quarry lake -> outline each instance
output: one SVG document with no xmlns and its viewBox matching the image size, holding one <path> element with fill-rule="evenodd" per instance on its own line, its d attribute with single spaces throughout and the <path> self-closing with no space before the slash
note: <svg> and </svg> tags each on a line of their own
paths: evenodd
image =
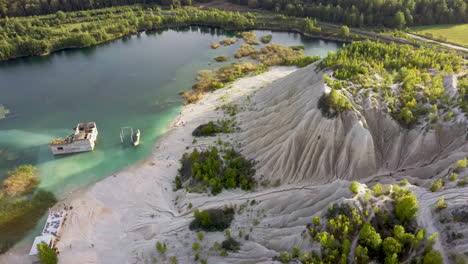
<svg viewBox="0 0 468 264">
<path fill-rule="evenodd" d="M 39 168 L 42 181 L 40 186 L 55 193 L 59 198 L 72 191 L 97 181 L 107 175 L 144 159 L 151 153 L 155 143 L 167 130 L 180 111 L 183 99 L 177 93 L 191 89 L 198 70 L 211 69 L 235 61 L 232 55 L 242 42 L 212 50 L 209 43 L 234 36 L 236 32 L 226 32 L 212 28 L 191 27 L 147 33 L 121 39 L 90 48 L 57 52 L 49 56 L 23 58 L 0 63 L 0 103 L 12 112 L 0 121 L 0 180 L 5 179 L 7 171 L 21 164 L 32 164 Z M 53 156 L 48 146 L 52 138 L 64 137 L 73 133 L 72 129 L 78 122 L 96 122 L 99 135 L 95 151 L 63 156 Z M 305 38 L 297 33 L 257 31 L 257 37 L 268 34 L 273 34 L 272 42 L 287 45 L 304 45 L 306 55 L 317 55 L 322 56 L 341 47 L 343 43 Z M 137 148 L 120 143 L 120 128 L 126 126 L 141 129 L 141 143 Z M 230 62 L 218 63 L 212 59 L 221 55 L 231 56 Z"/>
</svg>

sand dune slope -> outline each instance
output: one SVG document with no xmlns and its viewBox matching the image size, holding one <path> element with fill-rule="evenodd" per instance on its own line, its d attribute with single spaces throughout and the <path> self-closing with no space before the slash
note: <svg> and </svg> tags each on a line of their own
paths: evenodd
<svg viewBox="0 0 468 264">
<path fill-rule="evenodd" d="M 423 172 L 412 171 L 417 177 L 426 178 L 434 177 L 458 159 L 467 155 L 468 149 L 466 123 L 450 122 L 436 129 L 425 131 L 423 124 L 410 130 L 403 128 L 381 109 L 379 103 L 358 93 L 357 99 L 361 102 L 354 110 L 330 119 L 324 116 L 318 106 L 319 99 L 327 88 L 323 79 L 324 72 L 316 69 L 316 65 L 310 65 L 291 74 L 258 91 L 253 98 L 255 108 L 251 111 L 243 113 L 243 132 L 239 138 L 244 144 L 243 154 L 258 161 L 259 173 L 272 182 L 278 180 L 289 183 L 306 181 L 325 182 L 337 179 L 358 179 L 379 174 L 395 173 L 414 168 L 431 167 Z"/>
</svg>

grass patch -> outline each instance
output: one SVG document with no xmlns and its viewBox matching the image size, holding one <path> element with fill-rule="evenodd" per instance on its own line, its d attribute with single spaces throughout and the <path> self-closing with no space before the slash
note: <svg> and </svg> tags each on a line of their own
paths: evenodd
<svg viewBox="0 0 468 264">
<path fill-rule="evenodd" d="M 468 24 L 447 24 L 443 25 L 436 25 L 422 26 L 412 27 L 411 30 L 412 32 L 425 37 L 428 38 L 441 41 L 446 42 L 457 44 L 463 46 L 468 47 Z"/>
</svg>

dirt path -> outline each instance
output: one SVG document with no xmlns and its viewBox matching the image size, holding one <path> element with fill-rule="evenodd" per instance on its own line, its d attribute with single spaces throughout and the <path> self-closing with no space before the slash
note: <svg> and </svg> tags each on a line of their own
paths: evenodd
<svg viewBox="0 0 468 264">
<path fill-rule="evenodd" d="M 413 34 L 407 33 L 407 35 L 418 40 L 423 41 L 430 43 L 434 43 L 448 47 L 454 49 L 463 51 L 468 52 L 468 48 L 465 48 L 461 46 L 450 44 L 433 40 L 418 36 Z"/>
</svg>

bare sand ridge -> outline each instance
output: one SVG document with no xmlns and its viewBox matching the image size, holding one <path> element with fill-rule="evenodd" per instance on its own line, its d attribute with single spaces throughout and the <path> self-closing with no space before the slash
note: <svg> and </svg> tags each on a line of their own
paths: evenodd
<svg viewBox="0 0 468 264">
<path fill-rule="evenodd" d="M 392 119 L 388 114 L 383 112 L 378 102 L 366 97 L 362 94 L 358 95 L 362 103 L 355 106 L 356 110 L 332 119 L 325 118 L 317 107 L 318 101 L 326 89 L 322 76 L 324 72 L 316 70 L 314 64 L 304 69 L 299 70 L 261 90 L 255 95 L 254 100 L 257 110 L 243 113 L 242 132 L 239 137 L 245 144 L 244 154 L 259 161 L 259 173 L 272 181 L 279 180 L 290 183 L 307 181 L 322 182 L 329 182 L 335 179 L 360 179 L 375 175 L 401 174 L 407 176 L 406 170 L 411 170 L 412 177 L 433 179 L 447 173 L 446 168 L 461 158 L 466 157 L 468 152 L 466 120 L 463 118 L 426 132 L 422 126 L 409 130 L 403 128 Z"/>
<path fill-rule="evenodd" d="M 143 162 L 115 174 L 75 194 L 62 202 L 73 206 L 58 246 L 60 250 L 60 263 L 72 264 L 93 263 L 151 263 L 155 256 L 159 263 L 167 263 L 172 256 L 176 256 L 180 263 L 193 263 L 192 245 L 197 239 L 197 233 L 187 229 L 195 209 L 222 208 L 227 205 L 245 206 L 242 213 L 236 215 L 230 229 L 233 237 L 237 238 L 242 230 L 241 249 L 222 258 L 217 251 L 208 250 L 216 243 L 225 240 L 222 232 L 205 233 L 205 237 L 201 242 L 200 258 L 208 258 L 208 263 L 273 263 L 272 258 L 282 252 L 296 246 L 308 251 L 310 246 L 303 235 L 313 216 L 321 215 L 332 202 L 353 201 L 348 180 L 357 179 L 366 182 L 393 182 L 397 178 L 407 178 L 424 185 L 437 178 L 446 177 L 455 161 L 467 155 L 466 124 L 458 122 L 450 123 L 436 131 L 425 132 L 422 128 L 408 131 L 401 128 L 373 102 L 363 98 L 363 107 L 356 106 L 356 111 L 331 119 L 324 118 L 317 106 L 317 102 L 325 89 L 321 73 L 312 65 L 302 69 L 275 67 L 267 73 L 238 80 L 230 87 L 208 94 L 199 103 L 186 106 L 177 121 L 185 121 L 185 126 L 173 126 L 155 147 L 153 155 Z M 256 176 L 259 182 L 270 181 L 270 187 L 259 187 L 254 193 L 239 190 L 225 191 L 216 196 L 172 190 L 181 155 L 196 148 L 209 148 L 219 137 L 198 138 L 195 144 L 191 133 L 198 125 L 223 118 L 223 112 L 214 108 L 226 103 L 236 103 L 245 109 L 237 116 L 242 129 L 239 133 L 219 135 L 223 141 L 234 143 L 247 157 L 258 160 Z M 445 226 L 437 221 L 440 213 L 434 211 L 434 205 L 441 196 L 445 196 L 448 202 L 460 207 L 468 201 L 468 187 L 456 188 L 452 185 L 435 194 L 422 187 L 411 186 L 420 200 L 420 213 L 417 220 L 430 233 L 439 232 L 443 235 Z M 435 244 L 448 262 L 449 252 L 468 252 L 468 230 L 466 224 L 457 227 L 466 237 L 456 242 L 447 242 L 444 236 Z M 23 250 L 18 249 L 0 257 L 0 263 L 30 263 Z M 166 256 L 159 255 L 154 247 L 157 240 L 168 244 Z M 276 180 L 282 181 L 279 187 L 271 187 Z M 467 170 L 458 177 L 467 175 Z"/>
</svg>

